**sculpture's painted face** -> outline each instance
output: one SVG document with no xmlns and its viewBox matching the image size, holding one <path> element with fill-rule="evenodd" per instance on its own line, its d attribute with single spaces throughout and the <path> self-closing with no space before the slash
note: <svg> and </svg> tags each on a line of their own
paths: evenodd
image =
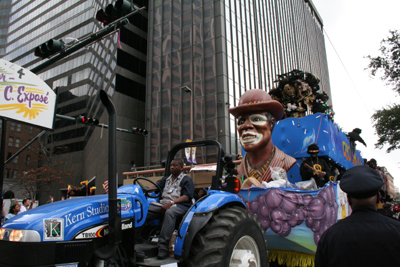
<svg viewBox="0 0 400 267">
<path fill-rule="evenodd" d="M 273 126 L 276 120 L 272 117 L 270 121 L 266 115 L 262 113 L 258 113 L 256 114 L 249 114 L 238 117 L 238 131 L 240 139 L 240 142 L 246 152 L 259 150 L 266 146 L 271 141 L 271 137 Z"/>
</svg>

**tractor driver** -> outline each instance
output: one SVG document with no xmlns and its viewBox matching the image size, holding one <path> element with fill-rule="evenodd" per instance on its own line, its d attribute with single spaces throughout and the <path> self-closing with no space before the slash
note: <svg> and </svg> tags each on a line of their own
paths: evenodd
<svg viewBox="0 0 400 267">
<path fill-rule="evenodd" d="M 229 109 L 230 113 L 237 118 L 237 127 L 241 144 L 246 153 L 241 163 L 238 168 L 238 175 L 246 178 L 253 177 L 260 181 L 270 182 L 271 178 L 271 167 L 280 167 L 287 172 L 296 162 L 294 158 L 286 154 L 277 148 L 273 143 L 271 138 L 273 129 L 276 122 L 282 118 L 284 114 L 284 110 L 282 104 L 272 99 L 268 93 L 259 89 L 254 89 L 245 92 L 241 97 L 237 106 Z"/>
<path fill-rule="evenodd" d="M 166 259 L 169 255 L 169 243 L 174 230 L 177 219 L 182 217 L 191 206 L 195 188 L 193 180 L 182 172 L 183 168 L 183 160 L 174 159 L 171 163 L 170 168 L 171 175 L 168 177 L 164 177 L 156 183 L 160 186 L 162 193 L 159 201 L 163 206 L 154 205 L 150 205 L 147 218 L 147 222 L 156 219 L 161 219 L 163 216 L 163 221 L 160 234 L 158 241 L 158 259 Z M 155 186 L 149 186 L 153 188 Z"/>
</svg>

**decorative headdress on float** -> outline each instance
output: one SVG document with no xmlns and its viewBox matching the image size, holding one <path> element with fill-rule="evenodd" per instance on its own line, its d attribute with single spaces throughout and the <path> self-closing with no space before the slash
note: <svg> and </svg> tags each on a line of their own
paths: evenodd
<svg viewBox="0 0 400 267">
<path fill-rule="evenodd" d="M 236 118 L 242 115 L 247 114 L 252 114 L 256 113 L 267 112 L 271 114 L 277 121 L 283 118 L 284 110 L 282 104 L 276 100 L 272 100 L 271 96 L 266 92 L 260 89 L 254 89 L 245 92 L 241 97 L 237 106 L 229 109 L 229 112 Z"/>
<path fill-rule="evenodd" d="M 278 78 L 273 82 L 277 83 L 277 87 L 269 91 L 269 92 L 273 99 L 279 101 L 283 105 L 287 117 L 305 117 L 307 109 L 313 114 L 318 113 L 322 113 L 327 115 L 332 121 L 334 113 L 331 107 L 327 103 L 329 96 L 324 92 L 319 92 L 320 88 L 319 84 L 320 80 L 311 73 L 295 69 L 290 72 L 278 75 L 277 76 Z"/>
</svg>

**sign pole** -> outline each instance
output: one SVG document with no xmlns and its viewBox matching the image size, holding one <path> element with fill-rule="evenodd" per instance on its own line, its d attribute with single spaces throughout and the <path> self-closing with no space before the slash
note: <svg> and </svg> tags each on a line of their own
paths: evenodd
<svg viewBox="0 0 400 267">
<path fill-rule="evenodd" d="M 23 147 L 9 158 L 4 162 L 4 165 L 8 164 L 11 161 L 17 156 L 21 153 L 27 148 L 34 142 L 39 138 L 45 134 L 46 132 L 46 130 L 44 130 L 40 133 L 34 138 L 30 141 Z"/>
<path fill-rule="evenodd" d="M 7 121 L 5 118 L 1 118 L 2 126 L 1 134 L 0 153 L 0 191 L 1 195 L 0 200 L 0 208 L 3 209 L 3 187 L 4 175 L 5 165 L 4 161 L 5 151 L 5 147 L 6 129 L 6 125 Z M 0 217 L 1 218 L 2 214 Z"/>
</svg>

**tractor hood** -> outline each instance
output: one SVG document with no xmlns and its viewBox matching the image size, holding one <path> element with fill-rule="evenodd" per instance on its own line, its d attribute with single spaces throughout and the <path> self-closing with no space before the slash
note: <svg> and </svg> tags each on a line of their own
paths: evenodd
<svg viewBox="0 0 400 267">
<path fill-rule="evenodd" d="M 98 195 L 71 199 L 47 204 L 22 213 L 7 221 L 2 228 L 9 229 L 32 230 L 36 231 L 40 234 L 42 241 L 55 241 L 70 240 L 80 232 L 96 225 L 108 224 L 108 214 L 109 210 L 108 201 L 108 195 Z M 128 185 L 119 188 L 117 196 L 121 201 L 121 216 L 122 220 L 130 220 L 134 221 L 130 228 L 141 226 L 144 222 L 143 214 L 147 214 L 148 204 L 140 187 L 136 185 Z"/>
</svg>

